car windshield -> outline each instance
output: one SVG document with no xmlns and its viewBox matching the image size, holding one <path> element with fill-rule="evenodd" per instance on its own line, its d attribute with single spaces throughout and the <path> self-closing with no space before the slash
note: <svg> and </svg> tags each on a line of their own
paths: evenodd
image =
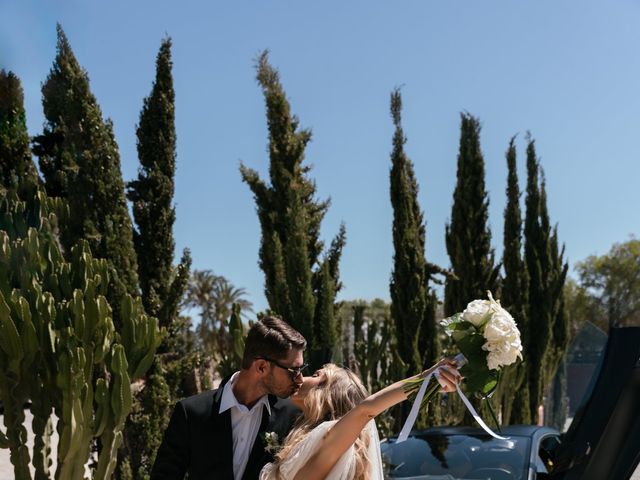
<svg viewBox="0 0 640 480">
<path fill-rule="evenodd" d="M 444 480 L 463 479 L 523 480 L 527 478 L 527 460 L 530 447 L 530 439 L 522 436 L 512 436 L 507 440 L 500 440 L 487 436 L 425 434 L 410 438 L 401 444 L 389 443 L 382 443 L 382 456 L 387 478 Z"/>
</svg>

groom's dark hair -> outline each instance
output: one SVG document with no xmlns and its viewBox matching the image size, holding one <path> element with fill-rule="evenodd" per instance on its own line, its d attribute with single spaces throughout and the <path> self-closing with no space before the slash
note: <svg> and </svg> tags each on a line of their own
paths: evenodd
<svg viewBox="0 0 640 480">
<path fill-rule="evenodd" d="M 284 321 L 274 316 L 267 316 L 260 319 L 250 328 L 245 342 L 245 346 L 242 364 L 243 369 L 248 369 L 256 358 L 265 358 L 275 360 L 280 360 L 285 358 L 291 349 L 304 350 L 307 344 L 305 338 L 296 330 Z"/>
</svg>

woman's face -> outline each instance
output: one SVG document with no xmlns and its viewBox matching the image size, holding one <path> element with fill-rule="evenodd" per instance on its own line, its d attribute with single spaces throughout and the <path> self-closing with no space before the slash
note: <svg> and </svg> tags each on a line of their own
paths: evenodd
<svg viewBox="0 0 640 480">
<path fill-rule="evenodd" d="M 299 389 L 295 393 L 290 396 L 291 401 L 299 408 L 302 410 L 304 409 L 304 401 L 310 390 L 320 385 L 325 382 L 326 378 L 323 370 L 319 369 L 312 375 L 308 377 L 303 377 L 303 382 Z"/>
</svg>

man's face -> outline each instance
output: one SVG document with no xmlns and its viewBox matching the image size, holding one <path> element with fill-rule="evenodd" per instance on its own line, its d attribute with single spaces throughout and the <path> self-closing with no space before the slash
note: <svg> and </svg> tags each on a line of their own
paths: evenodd
<svg viewBox="0 0 640 480">
<path fill-rule="evenodd" d="M 280 366 L 268 361 L 269 369 L 264 379 L 264 386 L 268 393 L 283 398 L 289 397 L 299 389 L 303 381 L 303 374 L 298 374 L 294 379 L 286 368 L 295 368 L 304 365 L 303 350 L 292 349 L 284 359 L 276 360 Z"/>
</svg>

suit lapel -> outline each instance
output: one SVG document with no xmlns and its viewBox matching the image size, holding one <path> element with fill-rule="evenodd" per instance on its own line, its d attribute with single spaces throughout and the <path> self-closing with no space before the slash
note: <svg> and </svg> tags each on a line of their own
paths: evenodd
<svg viewBox="0 0 640 480">
<path fill-rule="evenodd" d="M 265 463 L 272 460 L 272 458 L 265 450 L 265 446 L 263 438 L 269 424 L 270 416 L 265 406 L 263 406 L 262 418 L 260 426 L 251 451 L 243 477 L 243 480 L 247 478 L 256 478 Z"/>
<path fill-rule="evenodd" d="M 211 425 L 208 431 L 211 432 L 209 439 L 213 451 L 218 453 L 215 457 L 224 459 L 221 472 L 218 466 L 215 468 L 216 478 L 233 480 L 233 442 L 231 422 L 231 411 L 227 410 L 221 414 L 219 413 L 222 394 L 226 381 L 224 381 L 217 390 L 213 398 L 211 417 Z"/>
</svg>

